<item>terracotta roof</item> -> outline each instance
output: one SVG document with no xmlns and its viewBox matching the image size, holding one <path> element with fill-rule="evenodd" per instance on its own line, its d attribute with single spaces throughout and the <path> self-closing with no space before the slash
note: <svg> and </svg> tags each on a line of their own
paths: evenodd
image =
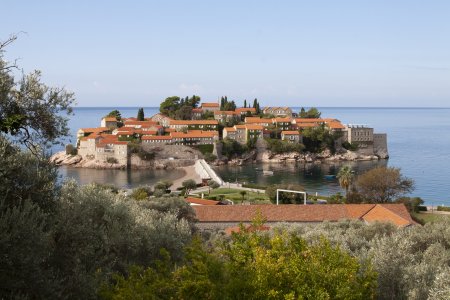
<svg viewBox="0 0 450 300">
<path fill-rule="evenodd" d="M 289 123 L 291 122 L 291 118 L 273 118 L 272 121 L 275 122 L 279 123 L 286 122 L 284 123 L 289 122 Z"/>
<path fill-rule="evenodd" d="M 201 107 L 219 107 L 219 104 L 217 103 L 203 103 L 202 102 Z"/>
<path fill-rule="evenodd" d="M 225 127 L 224 130 L 226 130 L 228 132 L 232 132 L 236 131 L 236 128 L 232 127 Z"/>
<path fill-rule="evenodd" d="M 101 119 L 109 122 L 116 122 L 117 121 L 116 117 L 105 117 Z"/>
<path fill-rule="evenodd" d="M 172 128 L 165 128 L 165 132 L 175 132 L 176 130 Z"/>
<path fill-rule="evenodd" d="M 217 201 L 204 199 L 200 198 L 188 197 L 184 200 L 192 205 L 217 205 L 221 202 Z"/>
<path fill-rule="evenodd" d="M 343 129 L 346 127 L 343 125 L 338 121 L 330 121 L 332 122 L 327 122 L 327 126 L 331 128 L 332 129 Z"/>
<path fill-rule="evenodd" d="M 154 121 L 142 121 L 126 120 L 128 121 L 124 121 L 124 126 L 134 126 L 138 125 L 145 126 L 151 126 L 158 125 L 158 123 Z"/>
<path fill-rule="evenodd" d="M 173 138 L 170 136 L 153 136 L 145 135 L 141 137 L 141 140 L 170 140 Z"/>
<path fill-rule="evenodd" d="M 141 133 L 145 135 L 157 135 L 158 131 L 154 130 L 143 130 Z"/>
<path fill-rule="evenodd" d="M 235 125 L 234 128 L 239 129 L 246 129 L 246 126 L 248 125 Z"/>
<path fill-rule="evenodd" d="M 218 121 L 216 120 L 170 120 L 170 125 L 218 125 Z"/>
<path fill-rule="evenodd" d="M 354 219 L 363 220 L 368 222 L 379 221 L 389 221 L 399 226 L 406 226 L 416 224 L 411 218 L 406 208 L 403 204 L 330 204 L 326 205 L 248 205 L 212 206 L 194 207 L 199 222 L 251 222 L 256 215 L 260 213 L 266 218 L 267 222 L 312 222 L 335 221 L 343 219 Z"/>
<path fill-rule="evenodd" d="M 319 126 L 319 123 L 298 123 L 295 125 L 299 128 L 315 127 Z"/>
<path fill-rule="evenodd" d="M 265 128 L 261 125 L 251 124 L 247 124 L 245 125 L 246 129 L 251 130 L 262 130 Z"/>
<path fill-rule="evenodd" d="M 91 133 L 98 132 L 102 132 L 110 130 L 108 127 L 97 127 L 95 128 L 82 128 L 78 129 L 86 133 L 91 132 Z"/>
<path fill-rule="evenodd" d="M 295 118 L 296 123 L 320 123 L 324 122 L 324 120 L 319 118 Z"/>
<path fill-rule="evenodd" d="M 281 131 L 282 134 L 287 135 L 299 135 L 301 134 L 297 131 Z"/>
<path fill-rule="evenodd" d="M 194 108 L 193 107 L 192 112 L 197 113 L 201 113 L 204 111 L 200 108 Z"/>
<path fill-rule="evenodd" d="M 255 123 L 259 124 L 263 123 L 267 123 L 271 124 L 272 123 L 272 119 L 261 118 L 257 117 L 246 117 L 245 119 L 245 123 Z"/>
</svg>

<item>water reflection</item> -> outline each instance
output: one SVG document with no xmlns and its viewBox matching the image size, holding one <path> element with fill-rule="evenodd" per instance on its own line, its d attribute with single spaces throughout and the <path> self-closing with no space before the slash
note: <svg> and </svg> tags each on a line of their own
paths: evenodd
<svg viewBox="0 0 450 300">
<path fill-rule="evenodd" d="M 214 167 L 218 174 L 227 182 L 251 183 L 265 185 L 283 183 L 294 183 L 304 186 L 307 191 L 311 193 L 319 192 L 319 194 L 328 195 L 343 191 L 340 187 L 337 178 L 325 178 L 325 175 L 336 175 L 340 168 L 345 165 L 350 166 L 355 172 L 355 174 L 361 174 L 370 169 L 380 166 L 387 166 L 387 160 L 382 160 L 378 161 L 339 162 L 315 163 L 304 163 L 288 162 L 280 164 L 266 164 L 260 163 L 241 166 L 229 166 L 229 165 Z M 264 175 L 263 171 L 272 171 L 274 175 Z"/>
<path fill-rule="evenodd" d="M 82 185 L 94 182 L 102 184 L 111 184 L 121 188 L 132 188 L 143 185 L 152 185 L 161 180 L 168 180 L 172 181 L 182 177 L 184 174 L 184 170 L 169 170 L 171 171 L 162 170 L 102 170 L 81 168 L 61 167 L 59 168 L 60 180 L 67 178 L 72 178 Z"/>
</svg>

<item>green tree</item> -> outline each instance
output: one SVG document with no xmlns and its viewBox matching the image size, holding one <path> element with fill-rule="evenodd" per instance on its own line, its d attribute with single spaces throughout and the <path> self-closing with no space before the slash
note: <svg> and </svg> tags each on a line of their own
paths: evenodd
<svg viewBox="0 0 450 300">
<path fill-rule="evenodd" d="M 143 108 L 139 108 L 138 111 L 137 116 L 137 120 L 140 121 L 144 121 L 145 119 L 144 113 L 144 109 Z"/>
<path fill-rule="evenodd" d="M 241 203 L 243 203 L 245 199 L 246 194 L 247 196 L 247 191 L 243 190 L 242 189 L 239 193 L 242 197 Z"/>
<path fill-rule="evenodd" d="M 216 189 L 220 187 L 220 186 L 217 182 L 213 180 L 209 180 L 208 182 L 208 186 L 209 190 L 208 189 L 208 194 L 210 194 L 211 189 Z"/>
<path fill-rule="evenodd" d="M 159 181 L 155 184 L 154 188 L 155 192 L 157 190 L 163 191 L 161 192 L 166 193 L 173 184 L 173 182 L 166 180 L 161 180 L 163 181 Z"/>
<path fill-rule="evenodd" d="M 301 118 L 320 118 L 321 114 L 321 113 L 317 108 L 313 107 L 311 108 L 307 111 L 302 107 L 300 111 L 299 116 Z"/>
<path fill-rule="evenodd" d="M 340 186 L 345 189 L 346 193 L 346 197 L 347 197 L 349 190 L 349 189 L 353 182 L 354 177 L 353 172 L 353 170 L 348 166 L 342 166 L 338 172 L 337 177 L 339 181 Z"/>
<path fill-rule="evenodd" d="M 176 96 L 172 96 L 167 98 L 160 104 L 160 112 L 165 115 L 170 117 L 174 117 L 177 110 L 179 109 L 180 105 L 180 97 Z"/>
<path fill-rule="evenodd" d="M 357 178 L 356 185 L 357 191 L 365 198 L 365 202 L 374 203 L 384 203 L 391 202 L 396 198 L 414 190 L 414 184 L 413 180 L 405 177 L 401 174 L 401 170 L 399 168 L 389 167 L 378 167 L 368 171 Z"/>
<path fill-rule="evenodd" d="M 189 179 L 182 182 L 182 185 L 186 192 L 185 191 L 185 195 L 189 195 L 190 191 L 196 188 L 197 186 L 196 181 L 192 179 Z"/>
<path fill-rule="evenodd" d="M 244 106 L 242 107 L 247 108 L 247 102 L 245 98 L 244 101 Z"/>
<path fill-rule="evenodd" d="M 63 114 L 72 115 L 72 105 L 75 101 L 74 94 L 66 91 L 64 88 L 50 87 L 41 82 L 41 71 L 35 71 L 27 75 L 23 74 L 17 80 L 13 71 L 18 68 L 15 64 L 11 64 L 4 59 L 5 48 L 16 40 L 16 36 L 12 36 L 4 42 L 0 42 L 0 134 L 4 134 L 9 135 L 35 153 L 42 151 L 45 147 L 54 144 L 62 144 L 60 139 L 69 135 L 68 120 Z"/>
</svg>

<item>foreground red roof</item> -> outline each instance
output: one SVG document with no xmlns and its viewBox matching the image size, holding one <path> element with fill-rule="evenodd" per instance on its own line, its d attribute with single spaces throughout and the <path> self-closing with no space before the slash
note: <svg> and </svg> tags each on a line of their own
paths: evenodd
<svg viewBox="0 0 450 300">
<path fill-rule="evenodd" d="M 211 200 L 199 198 L 192 197 L 188 197 L 184 200 L 187 202 L 191 204 L 192 205 L 217 205 L 221 202 L 217 201 Z"/>
<path fill-rule="evenodd" d="M 406 208 L 403 204 L 329 204 L 325 205 L 240 205 L 218 206 L 194 206 L 199 222 L 250 222 L 260 213 L 269 222 L 312 222 L 335 221 L 347 219 L 363 220 L 367 222 L 380 221 L 384 221 L 391 222 L 398 226 L 407 226 L 415 224 L 408 212 Z"/>
</svg>

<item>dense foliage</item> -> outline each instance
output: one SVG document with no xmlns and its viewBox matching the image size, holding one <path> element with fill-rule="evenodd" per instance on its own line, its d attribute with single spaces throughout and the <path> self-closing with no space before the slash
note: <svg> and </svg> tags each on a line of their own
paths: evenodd
<svg viewBox="0 0 450 300">
<path fill-rule="evenodd" d="M 291 152 L 302 152 L 305 147 L 302 143 L 292 143 L 278 139 L 268 139 L 270 138 L 266 139 L 265 140 L 267 144 L 267 150 L 268 150 L 275 154 L 279 154 Z"/>
<path fill-rule="evenodd" d="M 302 118 L 320 118 L 321 114 L 321 113 L 317 108 L 313 107 L 306 111 L 304 107 L 302 107 L 299 113 L 299 117 Z"/>
<path fill-rule="evenodd" d="M 238 157 L 245 153 L 248 149 L 246 145 L 242 145 L 242 144 L 232 139 L 226 138 L 222 140 L 221 139 L 222 147 L 222 155 L 228 158 L 229 159 L 236 157 Z"/>
<path fill-rule="evenodd" d="M 336 132 L 332 133 L 326 126 L 322 124 L 321 126 L 307 128 L 302 131 L 303 138 L 303 142 L 305 146 L 305 150 L 313 153 L 317 153 L 322 151 L 328 148 L 333 154 L 335 151 L 335 141 L 340 138 L 340 134 Z"/>
<path fill-rule="evenodd" d="M 160 112 L 165 115 L 174 119 L 187 120 L 191 119 L 192 115 L 192 109 L 197 107 L 201 100 L 199 96 L 194 95 L 191 97 L 181 98 L 177 96 L 172 96 L 165 99 L 160 105 Z"/>
<path fill-rule="evenodd" d="M 410 192 L 414 189 L 414 183 L 411 179 L 404 177 L 401 173 L 399 168 L 389 167 L 377 167 L 366 172 L 358 177 L 355 184 L 356 188 L 356 191 L 365 202 L 374 203 L 383 203 L 390 202 L 403 195 Z"/>
<path fill-rule="evenodd" d="M 274 232 L 272 235 L 246 231 L 242 226 L 241 232 L 233 235 L 230 241 L 215 243 L 212 248 L 207 248 L 197 239 L 186 251 L 186 256 L 183 265 L 172 268 L 169 260 L 162 261 L 154 268 L 132 268 L 128 278 L 118 274 L 113 283 L 105 286 L 101 293 L 104 299 L 151 298 L 180 299 L 343 299 L 373 299 L 375 292 L 375 274 L 368 265 L 364 266 L 337 246 L 332 246 L 324 238 L 309 244 L 296 235 L 290 235 L 286 231 Z"/>
</svg>

